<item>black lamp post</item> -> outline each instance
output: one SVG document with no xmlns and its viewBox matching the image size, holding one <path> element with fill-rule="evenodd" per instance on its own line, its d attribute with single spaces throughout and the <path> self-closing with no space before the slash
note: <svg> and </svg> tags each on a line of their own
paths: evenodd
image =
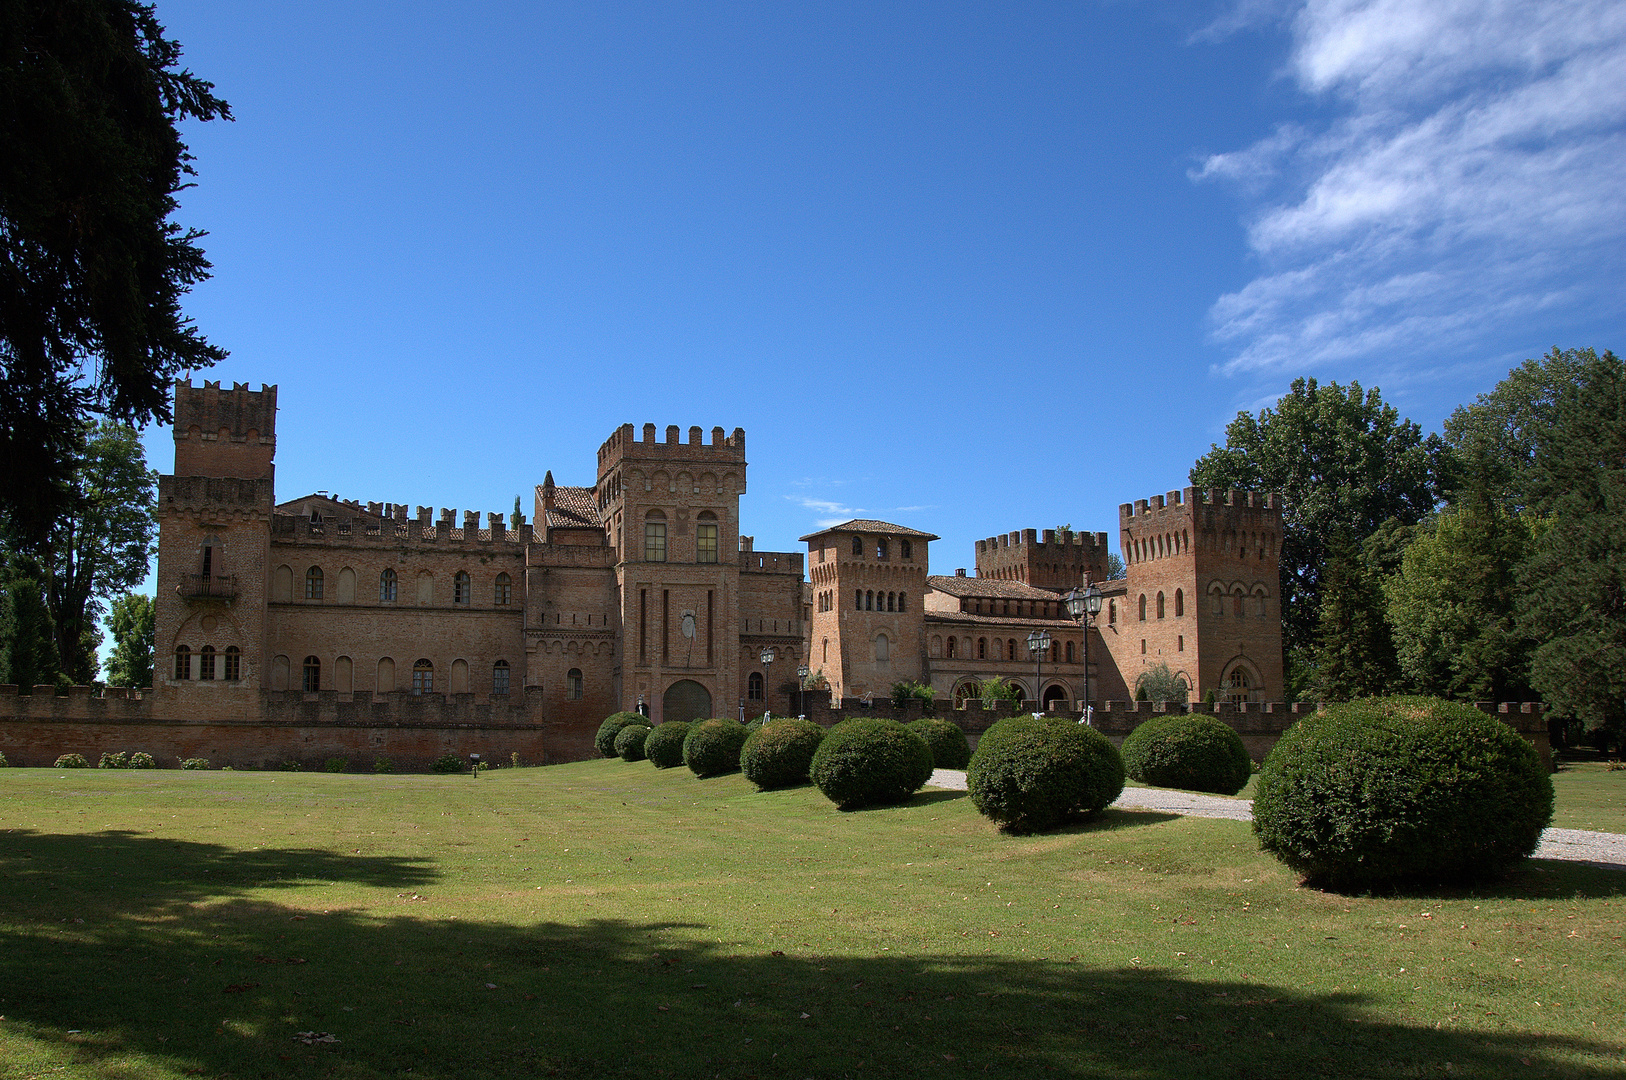
<svg viewBox="0 0 1626 1080">
<path fill-rule="evenodd" d="M 1083 631 L 1084 689 L 1084 719 L 1087 724 L 1092 723 L 1092 707 L 1089 689 L 1089 634 L 1094 618 L 1098 615 L 1102 605 L 1102 594 L 1100 589 L 1091 582 L 1086 582 L 1083 589 L 1073 588 L 1065 599 L 1068 612 L 1075 619 L 1079 621 Z"/>
<path fill-rule="evenodd" d="M 1029 650 L 1036 658 L 1036 702 L 1043 710 L 1042 689 L 1042 662 L 1044 651 L 1050 647 L 1052 639 L 1048 632 L 1043 630 L 1034 630 L 1026 639 Z"/>
<path fill-rule="evenodd" d="M 777 658 L 774 648 L 766 647 L 760 651 L 759 658 L 764 667 L 763 691 L 764 713 L 763 719 L 764 725 L 771 719 L 770 692 L 771 680 L 769 674 L 772 662 Z"/>
<path fill-rule="evenodd" d="M 805 698 L 806 682 L 810 674 L 810 669 L 804 664 L 797 669 L 799 715 L 805 718 Z"/>
</svg>

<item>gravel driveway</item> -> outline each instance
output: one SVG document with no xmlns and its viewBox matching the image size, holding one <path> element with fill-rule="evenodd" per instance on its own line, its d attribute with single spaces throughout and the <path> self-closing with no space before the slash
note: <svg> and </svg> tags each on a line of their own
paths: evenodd
<svg viewBox="0 0 1626 1080">
<path fill-rule="evenodd" d="M 1156 810 L 1183 815 L 1248 821 L 1252 819 L 1251 800 L 1201 794 L 1165 789 L 1127 787 L 1113 807 Z M 1626 834 L 1555 828 L 1546 829 L 1534 857 L 1581 862 L 1617 867 L 1626 867 Z M 961 770 L 934 770 L 928 786 L 959 790 L 966 790 L 966 773 Z"/>
</svg>

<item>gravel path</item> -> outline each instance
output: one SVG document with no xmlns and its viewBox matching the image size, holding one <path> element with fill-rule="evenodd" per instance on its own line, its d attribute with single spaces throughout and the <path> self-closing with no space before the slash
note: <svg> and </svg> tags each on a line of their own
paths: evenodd
<svg viewBox="0 0 1626 1080">
<path fill-rule="evenodd" d="M 1251 821 L 1251 800 L 1152 788 L 1127 788 L 1113 805 L 1117 807 L 1156 810 L 1184 815 L 1247 821 Z M 1583 862 L 1614 867 L 1626 867 L 1626 834 L 1555 828 L 1548 828 L 1534 855 L 1538 858 Z M 928 784 L 934 787 L 958 790 L 966 790 L 966 773 L 961 770 L 935 770 Z"/>
</svg>

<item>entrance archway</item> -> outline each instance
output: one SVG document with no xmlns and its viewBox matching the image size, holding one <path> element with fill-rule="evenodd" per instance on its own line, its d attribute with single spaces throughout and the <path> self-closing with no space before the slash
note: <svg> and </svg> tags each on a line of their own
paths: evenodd
<svg viewBox="0 0 1626 1080">
<path fill-rule="evenodd" d="M 702 685 L 692 680 L 681 680 L 668 687 L 663 696 L 662 721 L 689 721 L 708 718 L 712 715 L 712 700 L 709 691 Z"/>
<path fill-rule="evenodd" d="M 1042 707 L 1044 711 L 1049 712 L 1052 701 L 1060 701 L 1065 708 L 1068 699 L 1068 695 L 1066 689 L 1060 685 L 1054 684 L 1044 689 Z"/>
</svg>

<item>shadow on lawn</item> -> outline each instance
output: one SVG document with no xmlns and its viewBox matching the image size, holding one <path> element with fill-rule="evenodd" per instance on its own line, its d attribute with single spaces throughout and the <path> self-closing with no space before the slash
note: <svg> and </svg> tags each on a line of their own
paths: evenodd
<svg viewBox="0 0 1626 1080">
<path fill-rule="evenodd" d="M 402 889 L 430 878 L 420 866 L 294 850 L 240 853 L 125 834 L 73 837 L 10 834 L 1 839 L 7 883 L 0 898 L 0 1033 L 20 1053 L 27 1039 L 54 1045 L 77 1076 L 179 1075 L 384 1077 L 653 1076 L 675 1077 L 1132 1076 L 1145 1080 L 1210 1077 L 1504 1075 L 1618 1076 L 1617 1047 L 1584 1039 L 1413 1026 L 1367 1011 L 1364 997 L 1249 982 L 1196 982 L 1174 969 L 1108 968 L 1077 962 L 946 953 L 845 958 L 726 944 L 702 921 L 643 917 L 523 926 L 482 922 L 434 898 L 382 897 L 366 912 L 301 910 L 256 901 L 246 886 L 213 881 L 229 874 L 287 885 L 318 875 Z M 36 917 L 9 874 L 45 857 L 92 860 Z M 173 906 L 157 917 L 111 873 L 168 893 Z M 86 912 L 84 924 L 50 918 L 61 902 Z M 170 866 L 211 870 L 200 882 Z"/>
<path fill-rule="evenodd" d="M 1500 879 L 1455 885 L 1426 882 L 1400 882 L 1377 888 L 1367 887 L 1338 888 L 1307 884 L 1306 888 L 1317 888 L 1330 894 L 1347 896 L 1412 897 L 1423 899 L 1581 900 L 1626 897 L 1626 867 L 1564 860 L 1530 858 Z"/>
</svg>

